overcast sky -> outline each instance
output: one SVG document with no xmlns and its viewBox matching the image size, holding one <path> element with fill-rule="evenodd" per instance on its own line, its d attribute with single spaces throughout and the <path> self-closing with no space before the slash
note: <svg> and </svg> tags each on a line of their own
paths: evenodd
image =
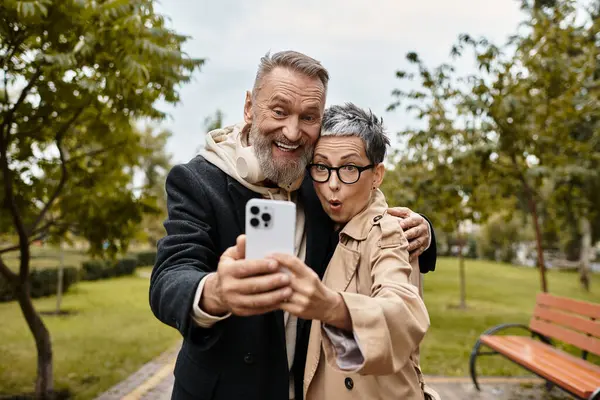
<svg viewBox="0 0 600 400">
<path fill-rule="evenodd" d="M 498 43 L 503 43 L 509 34 L 514 33 L 522 16 L 515 0 L 366 0 L 252 0 L 161 0 L 157 10 L 171 19 L 171 25 L 177 32 L 191 36 L 184 50 L 193 57 L 206 58 L 207 62 L 193 80 L 180 90 L 182 101 L 177 107 L 166 109 L 172 116 L 163 124 L 174 133 L 168 149 L 176 163 L 186 162 L 196 154 L 196 149 L 204 143 L 204 118 L 220 109 L 224 112 L 226 125 L 241 121 L 245 91 L 251 88 L 260 57 L 268 51 L 297 50 L 320 60 L 329 71 L 331 77 L 327 105 L 351 101 L 382 116 L 391 135 L 416 122 L 402 112 L 385 112 L 386 108 L 393 100 L 390 92 L 401 83 L 395 77 L 395 70 L 407 68 L 404 56 L 408 51 L 417 51 L 430 66 L 448 61 L 449 50 L 459 34 L 483 35 Z"/>
</svg>

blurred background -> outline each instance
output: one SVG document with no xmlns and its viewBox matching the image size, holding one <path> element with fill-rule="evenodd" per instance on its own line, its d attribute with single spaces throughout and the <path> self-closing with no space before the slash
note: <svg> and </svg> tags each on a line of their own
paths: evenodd
<svg viewBox="0 0 600 400">
<path fill-rule="evenodd" d="M 528 321 L 539 291 L 600 303 L 600 0 L 423 0 L 418 2 L 315 0 L 304 1 L 80 0 L 0 0 L 0 397 L 57 395 L 63 398 L 93 399 L 179 344 L 178 333 L 155 320 L 148 306 L 149 278 L 166 213 L 165 178 L 172 165 L 189 161 L 202 149 L 207 131 L 241 121 L 245 91 L 251 89 L 261 55 L 291 48 L 320 60 L 331 74 L 327 105 L 351 101 L 383 117 L 392 141 L 383 189 L 391 205 L 406 206 L 427 216 L 434 225 L 439 259 L 436 271 L 425 277 L 425 298 L 433 324 L 422 348 L 422 366 L 428 376 L 467 377 L 469 353 L 480 332 L 498 323 Z M 479 367 L 482 375 L 521 376 L 526 372 L 505 360 L 489 359 Z"/>
</svg>

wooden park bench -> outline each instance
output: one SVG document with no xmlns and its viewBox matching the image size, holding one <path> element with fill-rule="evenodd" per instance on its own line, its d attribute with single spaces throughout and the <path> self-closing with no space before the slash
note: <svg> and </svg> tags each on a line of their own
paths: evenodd
<svg viewBox="0 0 600 400">
<path fill-rule="evenodd" d="M 480 391 L 476 373 L 476 360 L 479 355 L 488 355 L 499 354 L 546 380 L 548 389 L 557 386 L 579 399 L 600 400 L 600 367 L 587 360 L 588 353 L 600 355 L 600 305 L 542 293 L 537 296 L 533 315 L 528 326 L 521 324 L 503 324 L 489 329 L 480 336 L 472 351 L 470 359 L 470 373 L 475 387 Z M 575 347 L 582 352 L 582 357 L 578 358 L 553 346 L 553 339 Z M 531 332 L 531 337 L 518 335 L 497 335 L 502 330 L 516 327 L 523 328 Z M 483 344 L 493 350 L 487 352 L 479 351 Z"/>
</svg>

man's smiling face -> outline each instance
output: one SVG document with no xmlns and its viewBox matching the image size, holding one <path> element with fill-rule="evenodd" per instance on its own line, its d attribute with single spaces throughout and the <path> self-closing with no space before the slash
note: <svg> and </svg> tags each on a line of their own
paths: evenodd
<svg viewBox="0 0 600 400">
<path fill-rule="evenodd" d="M 251 124 L 249 139 L 255 151 L 265 177 L 281 186 L 289 186 L 303 175 L 306 167 L 311 160 L 315 144 L 319 137 L 325 102 L 325 87 L 318 77 L 313 78 L 286 68 L 278 67 L 263 77 L 257 93 L 252 96 L 247 94 L 244 113 L 246 123 Z"/>
</svg>

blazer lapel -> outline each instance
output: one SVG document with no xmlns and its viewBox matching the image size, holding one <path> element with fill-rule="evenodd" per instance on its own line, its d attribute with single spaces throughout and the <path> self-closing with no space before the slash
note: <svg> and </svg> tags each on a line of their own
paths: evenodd
<svg viewBox="0 0 600 400">
<path fill-rule="evenodd" d="M 253 198 L 257 198 L 261 197 L 259 193 L 254 192 L 247 188 L 242 185 L 233 178 L 227 175 L 227 185 L 229 194 L 234 205 L 235 210 L 234 211 L 237 219 L 238 225 L 241 229 L 242 232 L 245 232 L 245 210 L 246 204 L 249 200 Z"/>
</svg>

